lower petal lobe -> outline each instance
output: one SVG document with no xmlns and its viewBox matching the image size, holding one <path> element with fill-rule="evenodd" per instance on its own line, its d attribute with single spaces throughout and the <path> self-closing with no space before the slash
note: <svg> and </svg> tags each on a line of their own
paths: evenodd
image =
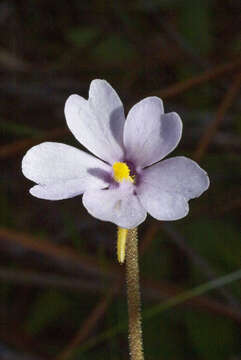
<svg viewBox="0 0 241 360">
<path fill-rule="evenodd" d="M 91 215 L 101 220 L 108 221 L 112 222 L 119 226 L 123 228 L 133 228 L 137 226 L 145 220 L 146 216 L 146 212 L 140 202 L 137 196 L 133 194 L 133 191 L 124 191 L 121 186 L 110 189 L 98 190 L 91 190 L 84 193 L 83 198 L 83 204 Z"/>
</svg>

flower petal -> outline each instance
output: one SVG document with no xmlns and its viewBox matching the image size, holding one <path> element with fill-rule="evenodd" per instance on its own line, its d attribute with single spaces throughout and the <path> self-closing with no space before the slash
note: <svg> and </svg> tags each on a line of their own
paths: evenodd
<svg viewBox="0 0 241 360">
<path fill-rule="evenodd" d="M 141 182 L 136 191 L 144 208 L 154 217 L 160 220 L 175 220 L 186 216 L 188 212 L 188 205 L 187 201 L 193 198 L 200 196 L 209 186 L 209 179 L 205 171 L 198 166 L 199 165 L 190 159 L 183 157 L 177 157 L 165 160 L 146 169 L 144 169 L 141 175 Z"/>
<path fill-rule="evenodd" d="M 41 185 L 47 185 L 50 192 L 53 192 L 53 197 L 60 197 L 61 193 L 67 194 L 69 191 L 70 197 L 82 193 L 87 189 L 96 188 L 103 188 L 109 184 L 108 177 L 111 173 L 111 167 L 98 159 L 82 151 L 71 146 L 60 143 L 48 142 L 43 143 L 33 147 L 26 153 L 22 161 L 22 170 L 24 175 L 29 179 Z M 43 189 L 34 187 L 31 191 L 33 195 L 42 193 L 43 194 L 47 192 L 47 187 Z M 69 185 L 73 189 L 66 190 Z M 59 194 L 57 194 L 57 189 L 59 189 Z"/>
<path fill-rule="evenodd" d="M 158 192 L 156 188 L 149 186 L 147 190 L 148 191 L 144 191 L 139 194 L 138 195 L 143 206 L 150 215 L 158 220 L 168 221 L 173 220 L 171 221 L 180 219 L 184 217 L 188 214 L 189 210 L 188 202 L 186 201 L 184 197 L 178 194 L 165 192 Z"/>
<path fill-rule="evenodd" d="M 72 180 L 68 180 L 52 184 L 46 185 L 36 185 L 30 189 L 30 193 L 34 196 L 41 199 L 52 200 L 61 200 L 71 198 L 79 195 L 83 193 L 86 187 L 79 179 L 74 179 Z"/>
<path fill-rule="evenodd" d="M 101 220 L 105 221 L 109 221 L 114 223 L 118 226 L 129 229 L 137 226 L 145 220 L 146 216 L 146 212 L 142 206 L 137 196 L 133 194 L 133 192 L 128 191 L 124 191 L 119 187 L 115 188 L 103 190 L 91 190 L 84 193 L 83 198 L 83 204 L 91 215 Z"/>
<path fill-rule="evenodd" d="M 137 166 L 145 167 L 159 161 L 174 149 L 180 140 L 182 132 L 182 122 L 177 113 L 170 113 L 164 114 L 163 104 L 161 99 L 157 97 L 148 97 L 138 103 L 132 108 L 128 114 L 124 129 L 124 143 L 128 159 L 133 162 Z"/>
<path fill-rule="evenodd" d="M 117 94 L 110 84 L 103 80 L 93 80 L 90 85 L 88 101 L 77 95 L 71 95 L 67 100 L 65 106 L 65 114 L 68 126 L 78 141 L 90 151 L 97 156 L 111 164 L 119 160 L 123 157 L 123 129 L 125 120 L 122 102 Z"/>
</svg>

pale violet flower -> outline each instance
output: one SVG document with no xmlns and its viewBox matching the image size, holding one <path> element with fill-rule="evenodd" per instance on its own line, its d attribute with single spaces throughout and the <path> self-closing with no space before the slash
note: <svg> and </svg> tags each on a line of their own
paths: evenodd
<svg viewBox="0 0 241 360">
<path fill-rule="evenodd" d="M 139 225 L 145 220 L 147 213 L 159 220 L 177 220 L 187 215 L 189 210 L 188 201 L 201 195 L 209 186 L 209 179 L 205 171 L 199 167 L 197 163 L 183 156 L 176 157 L 160 161 L 175 149 L 180 140 L 182 132 L 182 121 L 176 112 L 164 113 L 162 100 L 157 97 L 148 97 L 137 103 L 129 112 L 126 119 L 122 103 L 114 89 L 105 80 L 93 80 L 90 85 L 88 101 L 77 95 L 71 95 L 67 100 L 65 106 L 65 114 L 68 126 L 75 137 L 93 155 L 68 145 L 52 142 L 45 142 L 31 148 L 24 157 L 22 163 L 22 170 L 24 175 L 37 184 L 30 189 L 30 193 L 38 198 L 52 200 L 58 200 L 70 198 L 83 194 L 83 204 L 91 215 L 99 219 L 112 222 L 122 228 L 130 229 Z"/>
</svg>

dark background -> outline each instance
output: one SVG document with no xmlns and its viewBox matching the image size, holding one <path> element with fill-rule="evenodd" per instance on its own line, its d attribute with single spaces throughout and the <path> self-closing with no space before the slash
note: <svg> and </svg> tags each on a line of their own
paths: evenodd
<svg viewBox="0 0 241 360">
<path fill-rule="evenodd" d="M 198 0 L 68 1 L 1 0 L 0 5 L 0 197 L 0 358 L 5 360 L 38 359 L 106 359 L 116 360 L 128 358 L 128 345 L 126 329 L 116 335 L 116 328 L 127 316 L 125 288 L 121 286 L 124 267 L 117 264 L 116 253 L 116 230 L 113 224 L 101 222 L 89 216 L 82 205 L 80 197 L 58 202 L 39 200 L 29 195 L 30 182 L 21 173 L 21 159 L 28 148 L 45 140 L 62 142 L 79 146 L 67 128 L 63 112 L 65 100 L 72 92 L 87 97 L 90 80 L 101 77 L 110 82 L 120 95 L 127 111 L 133 104 L 145 96 L 156 95 L 163 98 L 166 110 L 179 112 L 184 124 L 183 139 L 173 155 L 185 155 L 197 160 L 208 173 L 211 181 L 210 189 L 199 199 L 191 201 L 189 217 L 176 222 L 162 223 L 150 218 L 140 226 L 141 271 L 143 312 L 153 310 L 157 304 L 167 304 L 144 320 L 144 341 L 147 360 L 172 359 L 241 360 L 239 329 L 241 319 L 240 282 L 236 281 L 196 297 L 193 288 L 238 270 L 240 266 L 241 245 L 239 222 L 241 200 L 240 191 L 241 105 L 239 91 L 241 80 L 240 0 Z M 179 297 L 179 306 L 166 300 L 191 289 L 188 302 Z"/>
</svg>

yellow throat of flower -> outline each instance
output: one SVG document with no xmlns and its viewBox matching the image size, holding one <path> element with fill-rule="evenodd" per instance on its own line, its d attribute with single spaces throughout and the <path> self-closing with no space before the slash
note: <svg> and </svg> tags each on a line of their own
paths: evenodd
<svg viewBox="0 0 241 360">
<path fill-rule="evenodd" d="M 120 183 L 121 182 L 124 180 L 125 180 L 129 181 L 134 182 L 134 178 L 130 176 L 130 170 L 126 163 L 122 162 L 115 162 L 113 165 L 113 176 L 115 180 L 116 181 Z"/>
</svg>

